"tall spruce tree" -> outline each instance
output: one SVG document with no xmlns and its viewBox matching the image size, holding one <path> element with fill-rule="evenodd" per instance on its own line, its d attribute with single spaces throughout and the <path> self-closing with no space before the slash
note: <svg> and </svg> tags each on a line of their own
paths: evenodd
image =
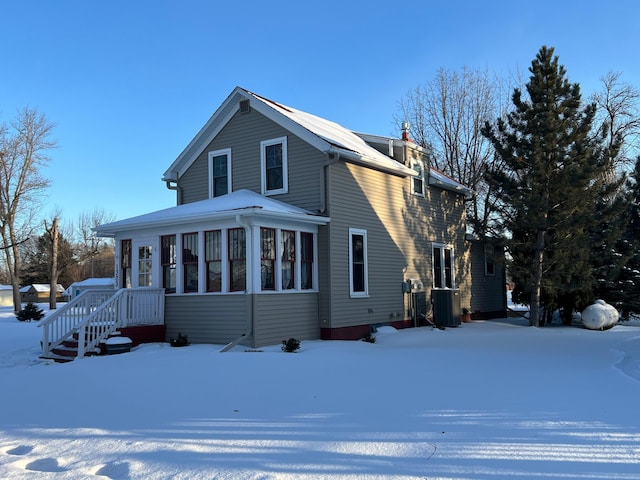
<svg viewBox="0 0 640 480">
<path fill-rule="evenodd" d="M 553 48 L 542 46 L 529 68 L 531 75 L 525 93 L 515 88 L 512 98 L 514 108 L 505 119 L 498 119 L 494 126 L 486 122 L 483 132 L 491 141 L 504 164 L 504 169 L 487 171 L 487 181 L 499 190 L 503 228 L 509 239 L 507 245 L 511 258 L 510 273 L 516 285 L 514 297 L 530 306 L 530 325 L 544 325 L 543 313 L 563 306 L 569 320 L 574 306 L 589 301 L 595 286 L 595 280 L 591 267 L 589 227 L 596 203 L 602 194 L 607 158 L 599 140 L 590 135 L 596 109 L 594 104 L 582 105 L 579 84 L 567 81 L 565 68 L 559 64 Z"/>
<path fill-rule="evenodd" d="M 594 229 L 594 238 L 602 239 L 602 232 L 608 229 L 610 233 L 604 240 L 596 244 L 594 249 L 598 254 L 594 260 L 598 277 L 597 295 L 615 306 L 626 320 L 630 313 L 640 313 L 640 156 L 636 160 L 635 167 L 625 185 L 624 195 L 618 196 L 608 209 L 617 208 L 615 214 L 605 216 L 607 223 L 604 227 Z"/>
</svg>

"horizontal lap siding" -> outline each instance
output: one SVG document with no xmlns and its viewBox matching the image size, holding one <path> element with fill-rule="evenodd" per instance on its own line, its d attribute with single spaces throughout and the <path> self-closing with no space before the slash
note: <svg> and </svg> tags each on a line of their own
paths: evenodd
<svg viewBox="0 0 640 480">
<path fill-rule="evenodd" d="M 208 198 L 208 152 L 222 149 L 231 148 L 232 164 L 232 191 L 247 189 L 261 193 L 261 156 L 260 141 L 287 136 L 288 193 L 272 196 L 276 199 L 311 211 L 315 213 L 321 208 L 320 201 L 321 176 L 325 155 L 255 110 L 245 114 L 237 113 L 218 134 L 214 140 L 209 144 L 178 181 L 182 191 L 183 204 Z"/>
<path fill-rule="evenodd" d="M 254 296 L 255 319 L 256 318 L 254 335 L 255 341 L 255 346 L 273 345 L 292 337 L 301 340 L 319 339 L 320 334 L 318 319 L 318 295 L 314 293 L 299 293 L 283 294 L 261 294 Z"/>
<path fill-rule="evenodd" d="M 419 278 L 427 288 L 432 285 L 432 246 L 434 242 L 454 245 L 456 262 L 456 280 L 461 288 L 467 288 L 469 273 L 464 267 L 465 248 L 464 241 L 465 228 L 464 207 L 461 197 L 437 188 L 427 188 L 426 197 L 412 195 L 410 179 L 395 176 L 347 163 L 338 163 L 331 166 L 329 194 L 330 202 L 329 248 L 330 294 L 331 298 L 329 326 L 335 328 L 357 325 L 382 323 L 405 318 L 407 314 L 408 296 L 402 293 L 402 282 L 409 278 Z M 368 242 L 369 298 L 349 298 L 349 227 L 367 230 Z"/>
<path fill-rule="evenodd" d="M 246 332 L 248 325 L 249 312 L 248 305 L 249 298 L 245 295 L 166 295 L 165 300 L 165 322 L 167 329 L 167 339 L 175 338 L 180 333 L 187 335 L 190 342 L 201 343 L 226 344 Z"/>
<path fill-rule="evenodd" d="M 496 259 L 494 263 L 495 275 L 486 275 L 484 246 L 481 242 L 473 241 L 468 243 L 469 247 L 471 268 L 472 282 L 470 305 L 470 311 L 480 313 L 485 312 L 495 312 L 504 311 L 506 307 L 504 265 L 504 258 Z"/>
</svg>

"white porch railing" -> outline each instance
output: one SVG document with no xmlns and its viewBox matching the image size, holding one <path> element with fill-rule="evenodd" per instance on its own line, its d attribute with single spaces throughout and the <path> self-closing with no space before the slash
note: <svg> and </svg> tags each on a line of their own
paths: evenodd
<svg viewBox="0 0 640 480">
<path fill-rule="evenodd" d="M 66 339 L 71 338 L 74 333 L 78 333 L 78 357 L 82 357 L 85 353 L 94 349 L 113 332 L 119 328 L 128 326 L 151 325 L 164 324 L 164 290 L 156 288 L 139 288 L 137 289 L 122 289 L 115 292 L 111 290 L 91 290 L 84 292 L 51 315 L 39 325 L 43 330 L 43 338 L 42 342 L 43 356 L 50 355 L 51 351 L 58 346 Z"/>
</svg>

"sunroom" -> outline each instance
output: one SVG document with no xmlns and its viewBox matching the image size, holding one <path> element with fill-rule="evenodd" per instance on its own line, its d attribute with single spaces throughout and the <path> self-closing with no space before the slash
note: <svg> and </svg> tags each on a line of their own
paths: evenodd
<svg viewBox="0 0 640 480">
<path fill-rule="evenodd" d="M 225 344 L 235 341 L 253 347 L 279 342 L 285 337 L 313 338 L 318 336 L 318 227 L 329 222 L 328 218 L 247 190 L 239 190 L 223 196 L 186 204 L 103 225 L 95 229 L 98 235 L 116 239 L 115 271 L 118 288 L 161 287 L 165 292 L 165 322 L 168 339 L 183 333 L 193 343 L 214 343 Z"/>
</svg>

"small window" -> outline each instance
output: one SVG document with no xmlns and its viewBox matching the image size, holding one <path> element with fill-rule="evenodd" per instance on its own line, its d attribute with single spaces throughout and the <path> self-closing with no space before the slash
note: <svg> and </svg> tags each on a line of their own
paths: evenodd
<svg viewBox="0 0 640 480">
<path fill-rule="evenodd" d="M 275 290 L 275 277 L 276 243 L 276 233 L 275 229 L 267 228 L 261 228 L 260 243 L 261 271 L 261 290 Z"/>
<path fill-rule="evenodd" d="M 412 184 L 412 193 L 416 195 L 425 196 L 425 175 L 424 166 L 422 161 L 414 160 L 412 163 L 412 167 L 419 175 L 411 178 Z"/>
<path fill-rule="evenodd" d="M 294 231 L 282 230 L 281 233 L 281 264 L 282 290 L 290 290 L 295 288 L 295 248 L 296 236 Z"/>
<path fill-rule="evenodd" d="M 120 283 L 121 288 L 132 288 L 132 243 L 131 239 L 121 240 L 121 273 L 122 271 L 121 285 Z"/>
<path fill-rule="evenodd" d="M 485 258 L 485 274 L 488 276 L 495 276 L 495 263 L 496 253 L 497 249 L 492 245 L 487 244 L 484 248 Z"/>
<path fill-rule="evenodd" d="M 228 246 L 229 268 L 229 291 L 244 291 L 246 288 L 246 234 L 243 228 L 228 229 Z"/>
<path fill-rule="evenodd" d="M 219 230 L 205 232 L 205 264 L 207 278 L 206 281 L 206 292 L 220 292 L 222 289 L 222 250 L 221 231 Z"/>
<path fill-rule="evenodd" d="M 161 255 L 162 273 L 163 277 L 162 282 L 163 287 L 166 293 L 176 293 L 176 263 L 177 259 L 176 242 L 176 235 L 167 235 L 165 236 L 161 236 Z"/>
<path fill-rule="evenodd" d="M 276 139 L 261 141 L 261 180 L 262 194 L 266 195 L 287 193 L 288 189 L 287 156 L 287 137 L 281 137 Z"/>
<path fill-rule="evenodd" d="M 209 181 L 209 197 L 212 198 L 228 194 L 232 191 L 231 176 L 231 149 L 226 149 L 222 150 L 214 151 L 208 153 Z"/>
<path fill-rule="evenodd" d="M 367 250 L 367 230 L 349 229 L 350 241 L 349 257 L 350 277 L 350 295 L 353 297 L 364 297 L 368 296 L 368 273 Z"/>
<path fill-rule="evenodd" d="M 453 248 L 444 245 L 436 244 L 432 248 L 433 258 L 433 284 L 434 288 L 455 288 L 453 262 L 454 261 Z"/>
<path fill-rule="evenodd" d="M 301 279 L 301 289 L 306 290 L 313 288 L 313 273 L 314 253 L 313 234 L 306 232 L 300 232 L 300 253 L 301 273 L 300 271 Z"/>
<path fill-rule="evenodd" d="M 198 292 L 198 233 L 189 233 L 182 236 L 182 253 L 183 275 L 183 291 L 186 293 Z"/>
</svg>

